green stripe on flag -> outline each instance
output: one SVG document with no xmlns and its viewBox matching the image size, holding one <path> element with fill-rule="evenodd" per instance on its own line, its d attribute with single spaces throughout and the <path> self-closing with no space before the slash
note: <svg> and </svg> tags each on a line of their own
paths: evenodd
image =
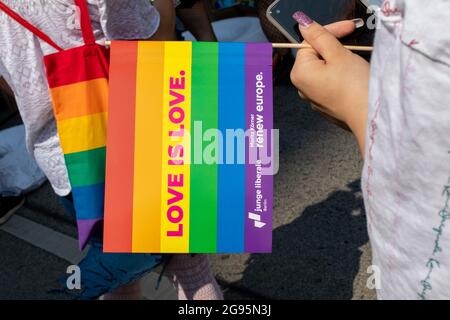
<svg viewBox="0 0 450 320">
<path fill-rule="evenodd" d="M 216 253 L 217 234 L 218 172 L 218 139 L 217 135 L 218 121 L 218 72 L 219 52 L 217 43 L 193 43 L 192 68 L 192 100 L 191 119 L 192 123 L 191 132 L 192 143 L 191 148 L 191 160 L 190 177 L 191 181 L 190 196 L 190 252 L 196 253 Z"/>
<path fill-rule="evenodd" d="M 65 160 L 69 175 L 71 186 L 76 187 L 88 186 L 104 182 L 105 180 L 106 149 L 107 148 L 104 147 L 83 152 L 68 154 L 65 155 Z"/>
</svg>

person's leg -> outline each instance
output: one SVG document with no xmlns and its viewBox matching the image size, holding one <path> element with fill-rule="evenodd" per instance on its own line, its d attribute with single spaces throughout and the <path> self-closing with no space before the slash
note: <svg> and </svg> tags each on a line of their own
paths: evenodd
<svg viewBox="0 0 450 320">
<path fill-rule="evenodd" d="M 140 279 L 151 271 L 156 267 L 164 262 L 164 258 L 160 255 L 144 254 L 131 254 L 103 253 L 102 229 L 99 229 L 89 242 L 90 247 L 85 257 L 79 264 L 81 275 L 82 292 L 74 294 L 74 298 L 81 299 L 96 299 L 98 298 L 106 300 L 138 300 L 143 298 L 140 286 Z M 74 207 L 72 195 L 70 193 L 68 196 L 60 198 L 61 203 L 69 214 L 75 217 L 76 213 Z"/>
<path fill-rule="evenodd" d="M 129 284 L 124 285 L 110 292 L 103 295 L 100 299 L 101 300 L 141 300 L 143 299 L 141 287 L 141 282 L 142 281 L 138 280 L 134 282 Z"/>
<path fill-rule="evenodd" d="M 207 255 L 202 255 L 173 255 L 167 266 L 167 273 L 169 277 L 175 284 L 177 291 L 179 300 L 223 300 L 223 295 L 219 286 L 216 281 Z"/>
<path fill-rule="evenodd" d="M 96 299 L 104 295 L 103 299 L 113 300 L 142 299 L 143 297 L 140 287 L 140 280 L 146 275 L 163 262 L 162 256 L 150 254 L 120 253 L 104 253 L 103 248 L 102 239 L 95 237 L 90 242 L 90 248 L 86 256 L 80 263 L 82 291 L 78 298 L 85 299 Z"/>
<path fill-rule="evenodd" d="M 215 42 L 217 41 L 216 35 L 215 35 L 209 18 L 211 14 L 208 14 L 207 7 L 205 2 L 209 0 L 198 0 L 193 6 L 192 8 L 177 9 L 177 14 L 183 23 L 186 28 L 191 32 L 198 41 L 202 41 Z"/>
<path fill-rule="evenodd" d="M 207 255 L 173 255 L 169 258 L 156 255 L 144 254 L 113 254 L 103 253 L 101 235 L 92 238 L 90 242 L 90 248 L 86 256 L 79 265 L 82 277 L 83 292 L 76 298 L 87 299 L 94 299 L 98 298 L 108 300 L 142 299 L 141 285 L 140 279 L 158 265 L 166 263 L 167 274 L 174 284 L 180 300 L 222 300 L 223 296 L 220 288 L 216 281 L 210 264 Z M 59 199 L 69 214 L 75 216 L 72 194 Z"/>
<path fill-rule="evenodd" d="M 159 28 L 155 34 L 149 40 L 160 41 L 169 41 L 176 40 L 176 33 L 175 29 L 176 21 L 176 17 L 174 5 L 172 0 L 155 0 L 153 4 L 158 11 L 160 15 L 160 24 Z"/>
</svg>

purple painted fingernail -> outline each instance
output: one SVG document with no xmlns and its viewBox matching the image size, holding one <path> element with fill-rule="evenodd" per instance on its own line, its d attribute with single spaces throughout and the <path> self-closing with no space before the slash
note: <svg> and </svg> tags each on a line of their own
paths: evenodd
<svg viewBox="0 0 450 320">
<path fill-rule="evenodd" d="M 313 20 L 303 12 L 299 11 L 293 14 L 293 18 L 298 22 L 301 27 L 309 27 L 313 22 Z"/>
</svg>

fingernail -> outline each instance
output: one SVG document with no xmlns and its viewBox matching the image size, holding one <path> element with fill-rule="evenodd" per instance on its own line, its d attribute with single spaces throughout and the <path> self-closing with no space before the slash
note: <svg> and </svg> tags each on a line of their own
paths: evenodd
<svg viewBox="0 0 450 320">
<path fill-rule="evenodd" d="M 357 29 L 363 27 L 365 24 L 364 20 L 360 18 L 355 19 L 351 20 L 354 22 L 356 30 Z"/>
<path fill-rule="evenodd" d="M 293 18 L 298 22 L 301 27 L 309 27 L 313 22 L 313 20 L 303 12 L 299 11 L 293 14 Z"/>
</svg>

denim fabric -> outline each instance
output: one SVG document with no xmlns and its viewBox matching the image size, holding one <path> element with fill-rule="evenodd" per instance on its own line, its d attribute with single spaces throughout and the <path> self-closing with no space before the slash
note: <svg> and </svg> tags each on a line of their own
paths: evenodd
<svg viewBox="0 0 450 320">
<path fill-rule="evenodd" d="M 74 294 L 76 299 L 94 299 L 114 289 L 138 279 L 150 272 L 165 260 L 161 255 L 145 254 L 103 253 L 102 230 L 97 230 L 95 235 L 90 239 L 88 252 L 84 259 L 80 262 L 79 266 L 81 271 L 81 282 L 82 290 Z M 71 215 L 75 216 L 75 211 L 71 195 L 60 199 L 65 208 Z"/>
</svg>

